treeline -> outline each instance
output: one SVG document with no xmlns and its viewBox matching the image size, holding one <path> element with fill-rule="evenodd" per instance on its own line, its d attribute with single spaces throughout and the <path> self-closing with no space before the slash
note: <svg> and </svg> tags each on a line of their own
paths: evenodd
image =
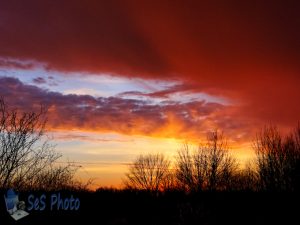
<svg viewBox="0 0 300 225">
<path fill-rule="evenodd" d="M 279 130 L 274 126 L 267 126 L 258 134 L 253 144 L 256 155 L 255 160 L 242 168 L 235 159 L 229 153 L 226 140 L 220 132 L 216 131 L 210 133 L 207 137 L 207 143 L 199 145 L 198 149 L 192 150 L 190 145 L 186 144 L 179 150 L 174 164 L 162 154 L 155 154 L 141 155 L 129 166 L 129 170 L 124 181 L 126 188 L 130 189 L 154 191 L 155 192 L 159 191 L 180 190 L 188 192 L 215 191 L 269 191 L 273 192 L 284 191 L 294 192 L 300 190 L 300 125 L 296 129 L 285 136 L 280 134 Z"/>
</svg>

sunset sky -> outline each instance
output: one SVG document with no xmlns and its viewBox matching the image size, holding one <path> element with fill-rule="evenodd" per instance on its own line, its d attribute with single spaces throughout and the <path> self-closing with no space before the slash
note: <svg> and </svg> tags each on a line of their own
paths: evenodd
<svg viewBox="0 0 300 225">
<path fill-rule="evenodd" d="M 119 186 L 129 163 L 140 153 L 162 152 L 172 158 L 183 142 L 197 143 L 204 140 L 207 132 L 216 129 L 223 131 L 229 142 L 232 153 L 242 161 L 246 161 L 253 156 L 251 145 L 256 133 L 266 124 L 275 124 L 283 131 L 293 128 L 298 124 L 300 112 L 300 5 L 299 1 L 161 1 L 124 1 L 34 0 L 21 1 L 13 0 L 0 0 L 0 94 L 8 104 L 21 110 L 32 110 L 43 104 L 49 108 L 47 128 L 57 150 L 63 154 L 61 162 L 74 161 L 83 166 L 77 174 L 83 179 L 94 178 L 96 185 Z"/>
</svg>

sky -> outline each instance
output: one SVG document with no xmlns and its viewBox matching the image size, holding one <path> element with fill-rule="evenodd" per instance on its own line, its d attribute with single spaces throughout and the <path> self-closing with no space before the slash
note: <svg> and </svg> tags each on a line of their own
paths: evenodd
<svg viewBox="0 0 300 225">
<path fill-rule="evenodd" d="M 120 185 L 130 162 L 139 154 L 161 152 L 173 159 L 183 142 L 197 143 L 204 140 L 207 132 L 217 129 L 223 131 L 231 147 L 231 152 L 243 162 L 253 157 L 252 142 L 257 132 L 265 125 L 274 124 L 284 131 L 291 129 L 298 124 L 300 112 L 300 73 L 300 3 L 296 1 L 169 1 L 163 0 L 155 1 L 84 1 L 74 0 L 46 1 L 30 0 L 26 1 L 0 0 L 0 95 L 12 106 L 21 110 L 33 110 L 42 104 L 49 108 L 47 128 L 58 151 L 64 154 L 61 163 L 70 160 L 82 165 L 78 173 L 82 179 L 93 178 L 96 185 L 115 186 Z"/>
</svg>

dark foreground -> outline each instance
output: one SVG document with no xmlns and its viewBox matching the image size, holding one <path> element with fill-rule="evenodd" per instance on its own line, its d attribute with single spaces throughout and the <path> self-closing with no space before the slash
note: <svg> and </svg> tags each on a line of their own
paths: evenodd
<svg viewBox="0 0 300 225">
<path fill-rule="evenodd" d="M 45 210 L 34 210 L 28 211 L 30 215 L 18 221 L 14 221 L 8 214 L 6 210 L 3 196 L 5 192 L 1 190 L 0 207 L 0 225 L 5 224 L 26 224 L 30 225 L 41 224 L 84 224 L 88 225 L 97 224 L 114 224 L 163 225 L 170 224 L 174 225 L 187 224 L 247 224 L 251 225 L 258 224 L 300 224 L 300 199 L 298 194 L 292 193 L 212 193 L 185 194 L 180 192 L 161 193 L 158 195 L 144 192 L 101 190 L 96 192 L 72 192 L 68 191 L 60 192 L 62 198 L 69 198 L 71 194 L 75 197 L 80 199 L 80 207 L 78 211 L 50 209 L 50 204 L 51 194 L 59 192 L 46 193 L 45 206 Z M 28 196 L 33 193 L 35 197 L 40 197 L 44 192 L 19 193 L 20 200 L 25 200 L 27 208 L 29 207 Z"/>
</svg>

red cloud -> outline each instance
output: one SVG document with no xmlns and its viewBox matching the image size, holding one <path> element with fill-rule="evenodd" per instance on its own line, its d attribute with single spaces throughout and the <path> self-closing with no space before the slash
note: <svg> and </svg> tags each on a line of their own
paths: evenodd
<svg viewBox="0 0 300 225">
<path fill-rule="evenodd" d="M 21 1 L 1 1 L 0 14 L 0 57 L 5 58 L 36 61 L 45 63 L 49 69 L 65 71 L 84 71 L 115 74 L 121 76 L 163 79 L 177 79 L 196 86 L 202 91 L 232 98 L 244 106 L 239 108 L 239 113 L 250 120 L 278 123 L 283 126 L 292 126 L 299 120 L 300 105 L 295 103 L 300 97 L 299 87 L 300 83 L 300 19 L 299 15 L 300 5 L 299 1 L 249 1 L 232 2 L 224 1 L 214 2 L 208 1 L 124 1 L 81 1 L 77 0 L 45 1 L 32 0 L 19 2 Z"/>
<path fill-rule="evenodd" d="M 245 81 L 245 77 L 252 76 L 252 70 L 262 72 L 263 67 L 267 68 L 275 66 L 294 66 L 298 67 L 300 52 L 299 40 L 300 36 L 299 26 L 300 20 L 298 15 L 300 4 L 296 2 L 281 4 L 274 1 L 270 4 L 266 2 L 257 4 L 244 2 L 240 3 L 207 3 L 191 1 L 182 2 L 178 1 L 92 1 L 84 2 L 77 0 L 71 2 L 64 0 L 58 2 L 31 0 L 23 2 L 13 1 L 1 2 L 0 15 L 1 23 L 0 56 L 34 60 L 45 62 L 50 68 L 69 71 L 85 71 L 108 72 L 112 74 L 142 76 L 149 75 L 158 77 L 182 75 L 186 77 L 201 79 L 203 83 L 219 82 L 221 75 L 226 77 L 225 85 Z"/>
<path fill-rule="evenodd" d="M 128 13 L 123 10 L 121 2 L 116 1 L 91 1 L 85 2 L 74 0 L 71 5 L 69 1 L 61 1 L 57 2 L 51 1 L 29 1 L 25 2 L 11 1 L 1 2 L 0 15 L 0 29 L 2 34 L 0 38 L 0 56 L 24 59 L 32 59 L 46 63 L 49 68 L 68 71 L 93 71 L 126 74 L 147 73 L 151 72 L 164 71 L 165 65 L 156 52 L 146 41 L 135 27 Z"/>
</svg>

